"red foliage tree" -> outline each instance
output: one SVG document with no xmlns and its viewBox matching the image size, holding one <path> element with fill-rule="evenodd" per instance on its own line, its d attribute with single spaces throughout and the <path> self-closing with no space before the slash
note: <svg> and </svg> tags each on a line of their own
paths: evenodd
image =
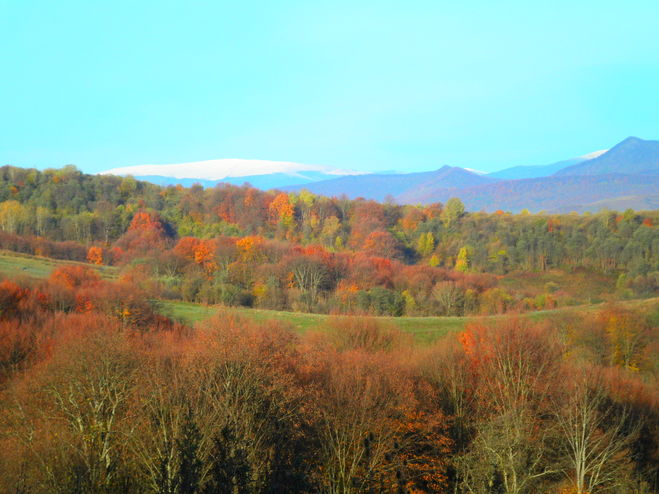
<svg viewBox="0 0 659 494">
<path fill-rule="evenodd" d="M 186 259 L 190 260 L 194 260 L 195 256 L 195 250 L 200 243 L 200 239 L 193 237 L 182 237 L 178 242 L 174 248 L 174 253 Z"/>
<path fill-rule="evenodd" d="M 398 257 L 401 253 L 401 246 L 399 241 L 394 238 L 392 234 L 386 231 L 379 230 L 371 233 L 365 239 L 363 246 L 363 251 L 372 256 L 388 258 L 393 258 Z"/>
<path fill-rule="evenodd" d="M 60 284 L 68 288 L 78 288 L 87 285 L 95 285 L 100 281 L 100 277 L 96 271 L 88 267 L 84 266 L 66 265 L 68 266 L 62 266 L 53 271 L 48 279 L 53 283 Z"/>
<path fill-rule="evenodd" d="M 124 235 L 117 240 L 115 247 L 118 247 L 125 251 L 127 257 L 134 257 L 140 255 L 145 255 L 157 250 L 164 250 L 167 242 L 167 235 L 163 223 L 156 214 L 142 211 L 135 214 L 127 231 Z"/>
</svg>

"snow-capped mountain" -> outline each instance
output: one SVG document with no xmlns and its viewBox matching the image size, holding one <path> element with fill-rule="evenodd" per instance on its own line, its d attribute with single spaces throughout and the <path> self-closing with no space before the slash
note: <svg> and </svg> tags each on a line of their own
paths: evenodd
<svg viewBox="0 0 659 494">
<path fill-rule="evenodd" d="M 164 185 L 180 183 L 186 185 L 198 182 L 206 186 L 211 186 L 219 182 L 224 182 L 236 184 L 247 182 L 260 188 L 270 188 L 304 184 L 338 177 L 360 175 L 366 173 L 357 171 L 334 168 L 326 166 L 305 164 L 292 162 L 245 159 L 218 159 L 204 161 L 170 164 L 150 164 L 113 168 L 100 173 L 124 176 L 131 175 L 137 178 Z"/>
</svg>

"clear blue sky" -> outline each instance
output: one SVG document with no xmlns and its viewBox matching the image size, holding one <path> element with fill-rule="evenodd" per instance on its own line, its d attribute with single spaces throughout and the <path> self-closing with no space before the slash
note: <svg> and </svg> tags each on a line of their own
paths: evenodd
<svg viewBox="0 0 659 494">
<path fill-rule="evenodd" d="M 429 170 L 448 163 L 490 171 L 511 165 L 542 164 L 608 147 L 629 135 L 659 140 L 659 1 L 400 1 L 318 0 L 288 1 L 0 0 L 0 164 L 46 167 L 73 163 L 87 172 L 143 163 L 171 163 L 219 158 L 247 158 L 294 161 L 365 170 Z"/>
</svg>

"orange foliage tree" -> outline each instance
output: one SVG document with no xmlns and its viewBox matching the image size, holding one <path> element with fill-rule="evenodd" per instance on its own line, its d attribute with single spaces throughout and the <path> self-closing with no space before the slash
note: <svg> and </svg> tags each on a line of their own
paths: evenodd
<svg viewBox="0 0 659 494">
<path fill-rule="evenodd" d="M 178 242 L 174 248 L 174 253 L 186 259 L 191 260 L 195 260 L 195 249 L 199 246 L 200 242 L 199 238 L 191 237 L 182 237 Z"/>
<path fill-rule="evenodd" d="M 96 271 L 88 267 L 82 266 L 62 266 L 53 271 L 50 276 L 50 281 L 56 284 L 60 284 L 69 288 L 76 288 L 85 285 L 91 285 L 96 284 L 100 281 L 100 277 Z"/>
<path fill-rule="evenodd" d="M 263 254 L 263 249 L 265 245 L 265 239 L 260 236 L 247 236 L 240 239 L 236 242 L 237 249 L 238 247 L 240 259 L 244 262 L 253 262 L 262 258 Z"/>
<path fill-rule="evenodd" d="M 154 230 L 160 232 L 164 232 L 164 228 L 162 223 L 156 214 L 154 214 L 144 211 L 140 211 L 134 215 L 129 226 L 128 231 L 136 231 L 134 230 L 147 231 Z"/>
<path fill-rule="evenodd" d="M 101 247 L 93 246 L 88 249 L 87 259 L 90 263 L 98 265 L 103 265 L 103 251 Z"/>
<path fill-rule="evenodd" d="M 218 267 L 215 261 L 215 251 L 216 243 L 212 240 L 202 240 L 193 248 L 194 262 L 202 267 L 206 273 L 209 277 Z"/>
<path fill-rule="evenodd" d="M 277 223 L 281 222 L 288 226 L 291 224 L 294 216 L 294 207 L 291 203 L 288 194 L 282 192 L 277 195 L 269 205 L 269 210 L 272 223 Z"/>
</svg>

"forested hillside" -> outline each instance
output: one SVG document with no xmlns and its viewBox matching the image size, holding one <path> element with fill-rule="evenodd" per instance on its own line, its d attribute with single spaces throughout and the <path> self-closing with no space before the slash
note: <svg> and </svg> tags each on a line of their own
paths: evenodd
<svg viewBox="0 0 659 494">
<path fill-rule="evenodd" d="M 601 300 L 613 285 L 618 297 L 646 296 L 657 292 L 659 236 L 657 212 L 608 212 L 595 215 L 512 215 L 501 211 L 491 214 L 466 212 L 460 200 L 420 207 L 360 200 L 332 199 L 307 193 L 263 192 L 253 188 L 222 185 L 212 189 L 157 186 L 129 178 L 84 175 L 72 167 L 44 172 L 7 167 L 0 170 L 0 248 L 51 257 L 133 267 L 154 282 L 163 297 L 211 303 L 318 312 L 366 313 L 396 315 L 460 315 L 536 309 Z"/>
</svg>

